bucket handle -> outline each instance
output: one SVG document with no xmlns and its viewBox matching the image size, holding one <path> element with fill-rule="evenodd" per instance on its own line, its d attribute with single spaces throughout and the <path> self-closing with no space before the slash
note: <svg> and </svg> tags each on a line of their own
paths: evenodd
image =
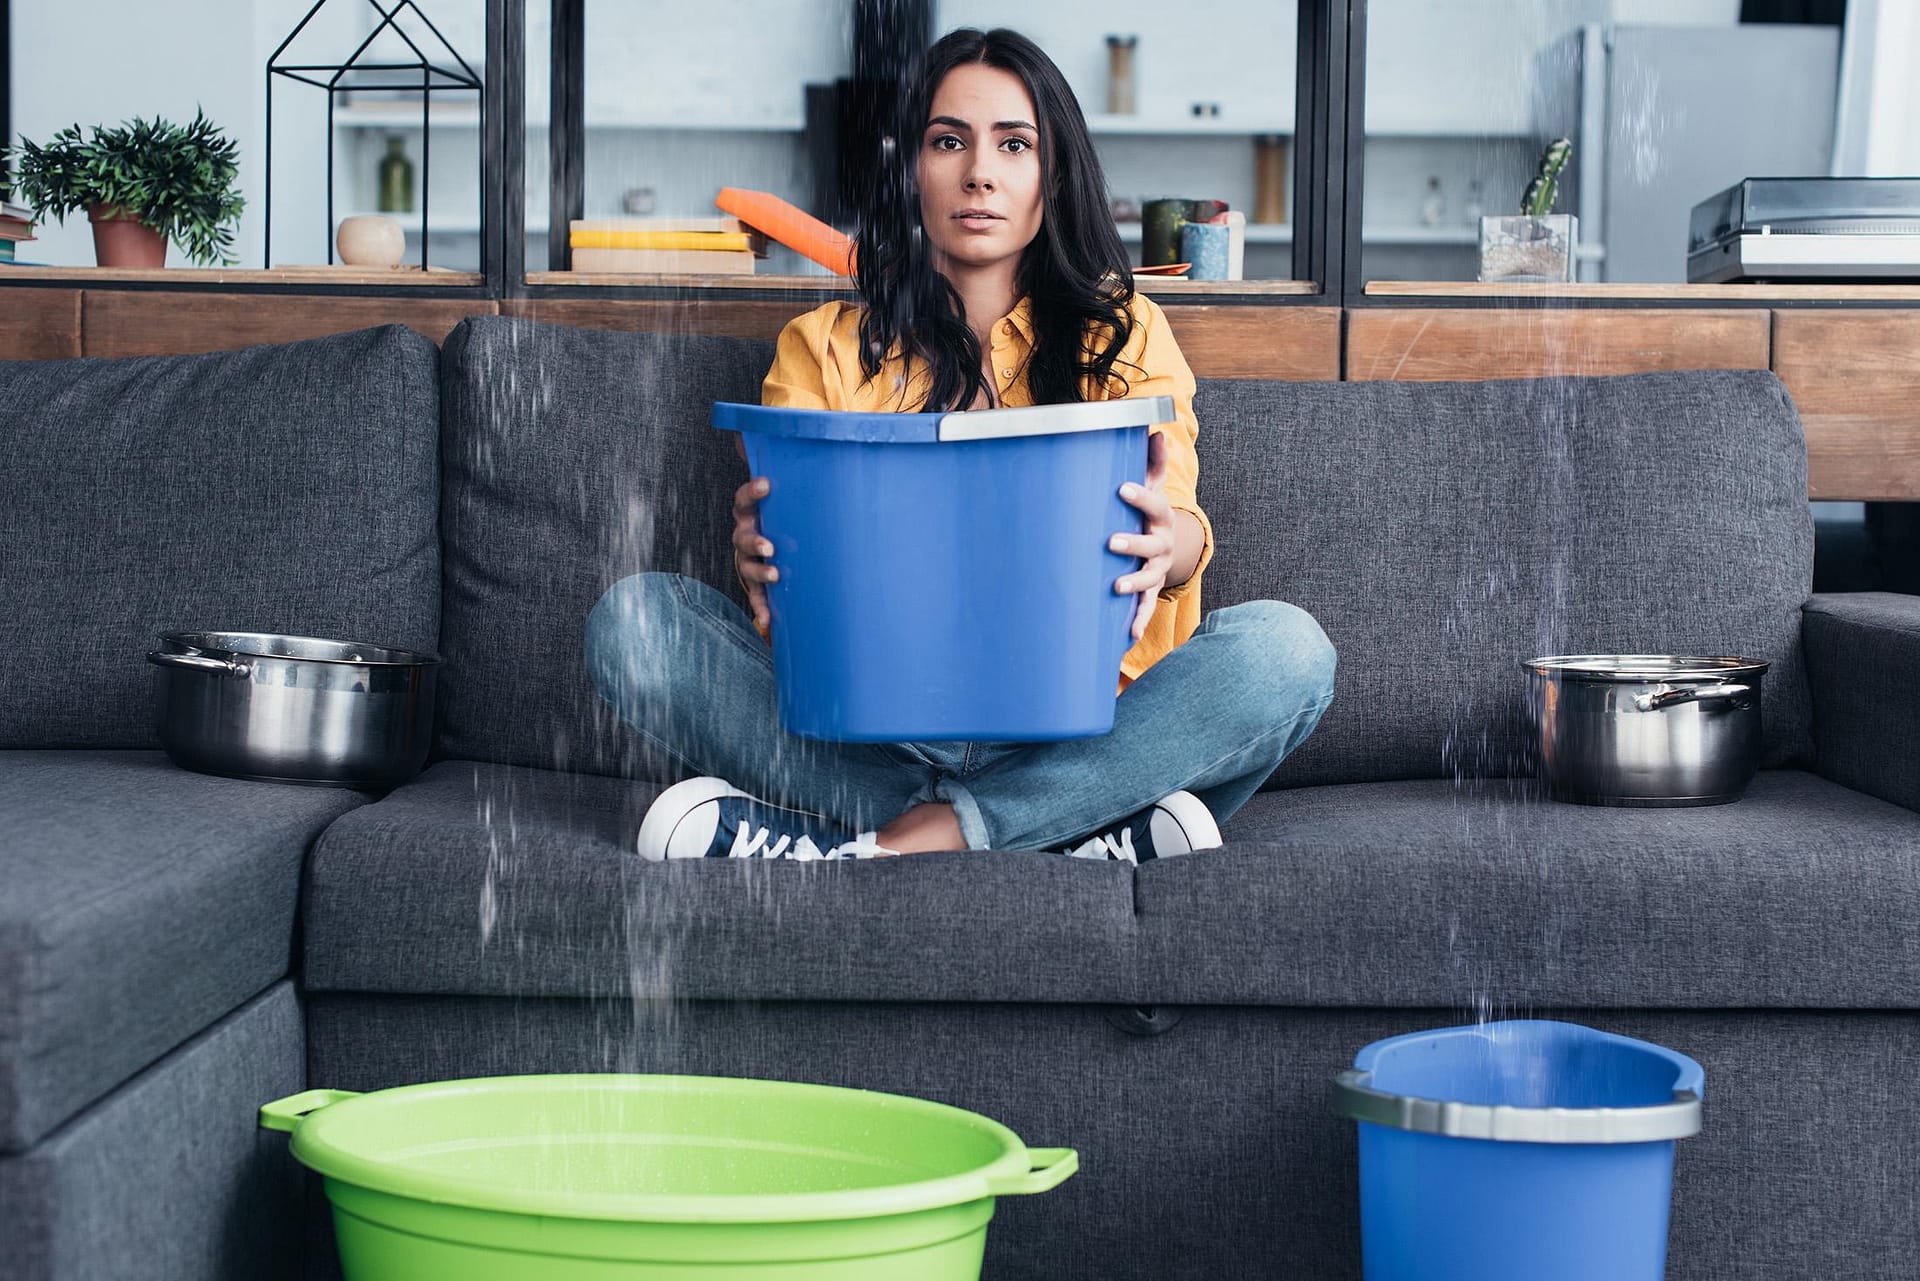
<svg viewBox="0 0 1920 1281">
<path fill-rule="evenodd" d="M 1036 1194 L 1051 1190 L 1077 1171 L 1079 1164 L 1077 1150 L 1069 1148 L 1042 1148 L 1027 1150 L 1030 1168 L 1028 1172 L 1008 1177 L 989 1178 L 989 1194 L 995 1196 Z"/>
<path fill-rule="evenodd" d="M 291 1133 L 305 1116 L 335 1103 L 359 1096 L 358 1092 L 327 1089 L 313 1089 L 264 1104 L 260 1110 L 260 1124 L 262 1128 Z"/>
</svg>

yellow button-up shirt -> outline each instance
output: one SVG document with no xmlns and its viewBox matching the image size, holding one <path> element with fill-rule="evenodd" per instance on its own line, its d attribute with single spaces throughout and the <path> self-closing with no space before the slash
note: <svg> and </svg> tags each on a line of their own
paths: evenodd
<svg viewBox="0 0 1920 1281">
<path fill-rule="evenodd" d="M 1130 306 L 1135 328 L 1112 371 L 1127 380 L 1126 397 L 1171 396 L 1175 407 L 1175 422 L 1151 428 L 1164 436 L 1165 490 L 1172 508 L 1192 514 L 1205 534 L 1201 558 L 1187 582 L 1165 589 L 1144 634 L 1123 657 L 1121 688 L 1192 635 L 1201 621 L 1200 581 L 1213 553 L 1213 531 L 1197 500 L 1197 425 L 1192 406 L 1196 382 L 1160 308 L 1149 298 L 1136 294 Z M 861 306 L 836 300 L 792 320 L 780 334 L 774 363 L 764 382 L 762 399 L 765 406 L 867 412 L 913 412 L 924 406 L 930 378 L 923 361 L 905 369 L 897 356 L 869 381 L 859 363 Z M 991 329 L 991 358 L 996 398 L 1003 407 L 1022 407 L 1034 404 L 1025 374 L 1032 343 L 1029 301 L 1024 298 Z M 1089 400 L 1110 399 L 1111 391 L 1088 385 L 1082 391 Z"/>
</svg>

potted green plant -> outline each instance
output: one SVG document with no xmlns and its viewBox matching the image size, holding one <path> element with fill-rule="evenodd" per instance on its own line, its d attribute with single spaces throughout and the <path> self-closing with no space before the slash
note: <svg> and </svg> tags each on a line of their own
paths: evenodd
<svg viewBox="0 0 1920 1281">
<path fill-rule="evenodd" d="M 115 127 L 93 126 L 91 138 L 84 138 L 78 123 L 58 132 L 43 147 L 23 138 L 19 147 L 7 149 L 8 160 L 16 167 L 15 195 L 41 215 L 63 221 L 67 215 L 85 208 L 93 227 L 97 260 L 100 266 L 164 267 L 167 243 L 177 243 L 193 262 L 233 265 L 233 226 L 245 204 L 237 189 L 237 145 L 199 110 L 189 126 L 135 118 Z"/>
<path fill-rule="evenodd" d="M 1559 178 L 1574 151 L 1569 139 L 1561 138 L 1549 143 L 1542 156 L 1539 171 L 1524 192 L 1519 216 L 1483 216 L 1480 221 L 1480 281 L 1563 282 L 1572 281 L 1577 234 L 1577 216 L 1552 212 L 1559 190 Z"/>
</svg>

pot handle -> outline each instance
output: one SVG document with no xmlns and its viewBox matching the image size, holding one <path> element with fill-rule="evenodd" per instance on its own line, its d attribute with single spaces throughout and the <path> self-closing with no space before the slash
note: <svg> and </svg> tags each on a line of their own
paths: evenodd
<svg viewBox="0 0 1920 1281">
<path fill-rule="evenodd" d="M 1027 1150 L 1030 1167 L 1028 1172 L 1004 1178 L 990 1178 L 989 1193 L 994 1196 L 1035 1194 L 1045 1192 L 1057 1186 L 1077 1171 L 1079 1166 L 1077 1150 L 1069 1148 L 1042 1148 Z"/>
<path fill-rule="evenodd" d="M 250 664 L 198 655 L 176 654 L 151 650 L 147 655 L 149 663 L 242 678 L 250 677 L 252 669 Z"/>
<path fill-rule="evenodd" d="M 1634 705 L 1640 711 L 1654 711 L 1684 703 L 1725 699 L 1753 693 L 1751 686 L 1740 684 L 1718 684 L 1720 685 L 1684 687 L 1653 693 L 1643 693 L 1635 696 Z"/>
<path fill-rule="evenodd" d="M 329 1105 L 359 1096 L 357 1092 L 328 1089 L 312 1089 L 262 1105 L 260 1112 L 260 1124 L 262 1128 L 291 1133 L 304 1117 Z"/>
</svg>

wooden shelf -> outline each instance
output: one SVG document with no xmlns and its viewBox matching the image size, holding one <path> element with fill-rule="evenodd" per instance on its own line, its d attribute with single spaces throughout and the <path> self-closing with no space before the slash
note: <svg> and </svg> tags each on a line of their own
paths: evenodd
<svg viewBox="0 0 1920 1281">
<path fill-rule="evenodd" d="M 598 130 L 620 129 L 658 131 L 797 133 L 803 130 L 803 122 L 795 117 L 765 120 L 691 119 L 648 120 L 589 116 L 585 122 L 588 128 Z M 334 117 L 336 127 L 353 129 L 418 130 L 421 124 L 421 112 L 416 108 L 363 108 L 345 107 L 337 110 Z M 431 110 L 426 118 L 430 128 L 473 129 L 479 127 L 480 117 L 475 108 L 448 107 Z M 547 129 L 546 118 L 529 115 L 524 123 L 528 129 Z"/>
<path fill-rule="evenodd" d="M 1814 284 L 1641 284 L 1625 282 L 1523 283 L 1502 284 L 1467 281 L 1369 281 L 1364 290 L 1369 297 L 1528 298 L 1653 300 L 1734 300 L 1759 303 L 1769 299 L 1821 301 L 1920 301 L 1920 284 L 1880 285 Z"/>
<path fill-rule="evenodd" d="M 1239 137 L 1268 134 L 1291 139 L 1295 131 L 1291 119 L 1090 113 L 1085 116 L 1090 133 L 1098 136 Z M 804 121 L 794 118 L 755 120 L 700 118 L 655 120 L 590 116 L 585 123 L 591 129 L 611 129 L 797 133 L 803 131 Z M 1531 139 L 1531 131 L 1518 127 L 1476 128 L 1458 124 L 1407 121 L 1367 127 L 1368 139 Z M 417 107 L 395 106 L 338 107 L 334 121 L 340 128 L 419 129 L 422 114 Z M 431 109 L 426 118 L 432 127 L 478 128 L 480 115 L 476 107 L 450 105 Z M 548 128 L 545 116 L 528 114 L 527 128 Z"/>
<path fill-rule="evenodd" d="M 1523 126 L 1509 125 L 1487 128 L 1477 127 L 1465 122 L 1430 122 L 1409 120 L 1383 123 L 1366 122 L 1365 133 L 1367 139 L 1407 139 L 1411 140 L 1456 139 L 1462 140 L 1495 139 L 1531 140 L 1535 133 Z"/>
<path fill-rule="evenodd" d="M 1272 134 L 1290 138 L 1294 129 L 1291 121 L 1241 119 L 1230 117 L 1201 117 L 1121 115 L 1096 113 L 1086 115 L 1089 132 L 1096 135 L 1127 136 L 1193 136 L 1230 137 Z"/>
<path fill-rule="evenodd" d="M 77 285 L 130 283 L 259 285 L 266 284 L 415 286 L 441 288 L 485 285 L 483 274 L 436 268 L 423 272 L 418 266 L 384 269 L 318 265 L 291 265 L 272 269 L 170 267 L 159 269 L 129 269 L 89 267 L 8 267 L 0 271 L 0 285 L 10 280 L 57 281 Z"/>
<path fill-rule="evenodd" d="M 561 287 L 664 287 L 727 290 L 754 289 L 816 291 L 824 294 L 855 293 L 852 280 L 839 276 L 707 275 L 633 273 L 546 272 L 529 272 L 525 281 L 530 285 Z M 1311 295 L 1319 291 L 1315 282 L 1278 280 L 1200 281 L 1145 277 L 1136 277 L 1135 288 L 1143 294 L 1230 296 Z"/>
<path fill-rule="evenodd" d="M 566 287 L 674 287 L 678 288 L 808 290 L 830 293 L 854 293 L 853 283 L 849 278 L 832 275 L 738 275 L 639 273 L 592 273 L 539 271 L 527 273 L 526 283 L 532 285 Z"/>
<path fill-rule="evenodd" d="M 1136 291 L 1149 295 L 1198 295 L 1211 297 L 1312 295 L 1320 291 L 1316 282 L 1284 280 L 1250 280 L 1228 281 L 1174 279 L 1160 277 L 1135 277 Z"/>
</svg>

